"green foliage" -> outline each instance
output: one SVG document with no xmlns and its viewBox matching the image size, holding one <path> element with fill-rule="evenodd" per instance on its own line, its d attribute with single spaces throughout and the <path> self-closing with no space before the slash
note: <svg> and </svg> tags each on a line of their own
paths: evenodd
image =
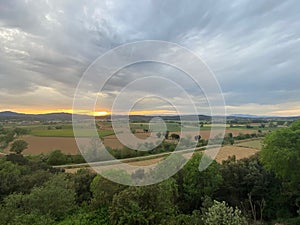
<svg viewBox="0 0 300 225">
<path fill-rule="evenodd" d="M 22 169 L 20 166 L 16 165 L 11 162 L 3 160 L 1 160 L 0 163 L 0 198 L 12 193 L 17 190 L 18 190 L 18 187 L 20 179 L 22 173 Z"/>
<path fill-rule="evenodd" d="M 85 163 L 86 162 L 82 155 L 75 155 L 65 154 L 60 150 L 53 150 L 47 157 L 47 164 L 50 165 L 61 165 L 72 164 L 76 164 Z"/>
<path fill-rule="evenodd" d="M 28 214 L 33 214 L 41 216 L 45 215 L 49 216 L 53 219 L 57 219 L 62 218 L 65 216 L 75 208 L 75 191 L 74 191 L 71 183 L 67 180 L 65 176 L 61 175 L 57 175 L 52 178 L 40 187 L 36 187 L 28 194 L 12 194 L 8 196 L 4 199 L 4 203 L 1 209 L 2 213 L 8 210 L 11 214 L 6 220 L 7 224 L 11 223 L 19 217 Z"/>
<path fill-rule="evenodd" d="M 298 171 L 300 167 L 300 157 L 299 153 L 300 143 L 300 131 L 299 122 L 291 124 L 293 125 L 289 128 L 283 128 L 268 134 L 264 140 L 264 144 L 263 148 L 261 152 L 262 161 L 267 168 L 273 170 L 278 176 L 286 179 L 292 181 L 300 182 L 300 175 Z"/>
<path fill-rule="evenodd" d="M 237 208 L 233 209 L 232 207 L 227 206 L 225 202 L 222 202 L 214 201 L 214 204 L 208 210 L 204 215 L 204 224 L 207 225 L 246 225 L 247 221 L 245 217 L 243 217 L 241 211 Z"/>
<path fill-rule="evenodd" d="M 289 128 L 285 128 L 279 129 L 267 135 L 264 140 L 264 144 L 261 153 L 261 157 L 262 161 L 266 168 L 274 172 L 279 178 L 283 179 L 284 193 L 288 196 L 292 197 L 295 205 L 299 205 L 300 201 L 300 191 L 299 187 L 300 183 L 300 175 L 299 171 L 300 165 L 300 156 L 299 152 L 300 146 L 300 119 L 292 124 Z"/>
<path fill-rule="evenodd" d="M 11 129 L 0 127 L 0 150 L 4 149 L 9 146 L 10 143 L 15 140 L 15 138 L 19 137 L 28 133 L 29 133 L 29 131 L 25 129 L 21 128 L 17 128 Z"/>
<path fill-rule="evenodd" d="M 16 128 L 15 127 L 13 131 L 18 137 L 24 135 L 29 134 L 29 130 L 22 128 L 17 127 Z"/>
<path fill-rule="evenodd" d="M 90 189 L 91 184 L 96 174 L 90 172 L 89 170 L 85 169 L 79 169 L 74 176 L 74 186 L 76 194 L 76 202 L 79 204 L 81 204 L 85 202 L 88 203 L 90 202 L 92 197 L 92 193 Z"/>
<path fill-rule="evenodd" d="M 57 224 L 60 225 L 109 225 L 109 219 L 107 215 L 108 213 L 106 208 L 102 207 L 95 211 L 91 211 L 87 208 L 88 209 L 83 208 L 77 211 L 70 215 L 62 221 Z"/>
<path fill-rule="evenodd" d="M 283 223 L 281 224 L 290 225 L 299 225 L 300 223 L 300 217 L 295 217 L 297 218 L 282 219 L 280 219 L 277 221 Z"/>
<path fill-rule="evenodd" d="M 203 198 L 206 196 L 213 196 L 218 189 L 222 182 L 222 177 L 219 172 L 221 166 L 214 161 L 207 169 L 203 171 L 199 171 L 199 167 L 200 161 L 204 155 L 195 153 L 192 158 L 185 166 L 181 171 L 182 183 L 182 201 L 184 205 L 184 209 L 190 212 L 194 209 L 199 209 L 202 205 Z"/>
<path fill-rule="evenodd" d="M 247 214 L 255 220 L 261 218 L 261 211 L 266 213 L 264 218 L 274 218 L 277 210 L 284 208 L 281 201 L 274 201 L 279 199 L 281 186 L 279 180 L 275 178 L 273 174 L 266 171 L 259 161 L 258 156 L 256 155 L 249 158 L 236 161 L 234 157 L 224 161 L 220 171 L 224 181 L 219 190 L 216 196 L 219 199 L 225 201 L 229 204 L 244 209 Z M 255 217 L 253 214 L 248 196 L 251 195 L 251 202 L 255 209 Z M 266 205 L 262 205 L 265 200 Z"/>
<path fill-rule="evenodd" d="M 65 154 L 63 153 L 59 150 L 55 150 L 51 152 L 48 157 L 47 162 L 50 165 L 62 165 L 67 164 L 68 160 Z"/>
<path fill-rule="evenodd" d="M 195 210 L 191 215 L 187 214 L 179 214 L 173 217 L 168 218 L 168 220 L 166 224 L 171 225 L 204 225 L 204 221 L 203 223 L 201 212 L 197 210 Z"/>
<path fill-rule="evenodd" d="M 93 198 L 91 203 L 94 208 L 106 206 L 109 206 L 112 201 L 114 195 L 120 192 L 126 188 L 126 186 L 116 183 L 104 178 L 99 175 L 97 175 L 93 180 L 90 187 L 91 193 L 92 191 Z"/>
<path fill-rule="evenodd" d="M 17 154 L 21 154 L 24 150 L 28 148 L 28 143 L 26 141 L 22 140 L 17 140 L 13 142 L 11 146 L 10 151 L 15 152 Z"/>
<path fill-rule="evenodd" d="M 168 224 L 168 218 L 176 215 L 177 209 L 175 203 L 174 205 L 177 194 L 177 187 L 175 182 L 172 178 L 168 180 L 156 185 L 137 187 L 130 187 L 115 195 L 112 203 L 110 207 L 110 214 L 111 224 L 115 225 L 130 224 Z"/>
<path fill-rule="evenodd" d="M 26 196 L 26 201 L 28 209 L 29 207 L 33 211 L 37 212 L 42 215 L 50 215 L 54 218 L 61 218 L 74 209 L 75 205 L 75 192 L 72 183 L 66 179 L 66 176 L 61 175 L 57 175 L 52 178 L 48 181 L 41 187 L 33 188 L 30 194 Z"/>
</svg>

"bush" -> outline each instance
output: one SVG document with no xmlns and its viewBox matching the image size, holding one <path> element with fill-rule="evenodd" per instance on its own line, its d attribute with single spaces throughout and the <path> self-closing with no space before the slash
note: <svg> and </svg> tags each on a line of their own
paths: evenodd
<svg viewBox="0 0 300 225">
<path fill-rule="evenodd" d="M 227 206 L 225 202 L 224 201 L 222 202 L 214 201 L 214 204 L 208 210 L 204 215 L 204 224 L 207 225 L 243 225 L 247 224 L 246 218 L 242 215 L 241 211 L 237 208 L 233 209 L 232 207 Z"/>
<path fill-rule="evenodd" d="M 53 150 L 49 155 L 47 159 L 47 164 L 50 165 L 59 165 L 72 164 L 76 164 L 85 163 L 86 162 L 82 155 L 67 155 L 62 152 L 60 151 L 62 150 Z"/>
<path fill-rule="evenodd" d="M 50 165 L 60 165 L 67 164 L 68 160 L 65 154 L 64 154 L 59 150 L 55 150 L 53 151 L 49 154 L 49 156 L 47 162 Z"/>
</svg>

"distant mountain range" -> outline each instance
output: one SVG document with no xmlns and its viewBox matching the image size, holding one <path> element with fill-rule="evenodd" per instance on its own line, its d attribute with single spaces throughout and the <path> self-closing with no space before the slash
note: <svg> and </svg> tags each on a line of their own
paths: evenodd
<svg viewBox="0 0 300 225">
<path fill-rule="evenodd" d="M 24 120 L 31 120 L 54 121 L 72 121 L 72 114 L 62 112 L 58 113 L 36 114 L 30 114 L 20 113 L 9 111 L 0 112 L 0 120 L 19 120 L 17 121 Z M 274 118 L 291 119 L 300 119 L 300 116 L 285 117 L 271 116 L 260 116 L 245 114 L 233 114 L 226 117 L 229 119 L 270 119 Z M 130 115 L 130 121 L 150 121 L 155 115 Z M 160 115 L 161 118 L 165 120 L 181 120 L 179 115 Z M 198 115 L 198 120 L 210 120 L 212 116 L 202 115 Z M 182 115 L 181 117 L 185 120 L 194 120 L 195 116 L 191 115 Z M 97 116 L 96 119 L 111 119 L 110 115 L 106 116 Z M 91 118 L 91 116 L 85 115 L 78 115 L 79 117 L 84 118 Z M 126 117 L 121 115 L 120 115 L 119 118 Z"/>
<path fill-rule="evenodd" d="M 300 119 L 300 116 L 265 116 L 267 115 L 262 116 L 247 114 L 232 114 L 226 117 L 229 118 L 237 118 L 254 119 Z"/>
<path fill-rule="evenodd" d="M 4 112 L 0 112 L 0 120 L 9 120 L 7 119 L 14 120 L 38 120 L 57 121 L 55 120 L 64 121 L 71 121 L 72 119 L 72 114 L 68 113 L 60 112 L 61 113 L 56 113 L 38 114 L 32 114 L 18 113 L 10 111 L 2 111 Z M 90 117 L 86 115 L 79 115 L 83 117 Z"/>
</svg>

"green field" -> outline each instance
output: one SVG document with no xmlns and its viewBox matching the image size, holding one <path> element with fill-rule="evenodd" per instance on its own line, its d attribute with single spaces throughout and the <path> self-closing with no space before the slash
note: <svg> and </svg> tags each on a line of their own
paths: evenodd
<svg viewBox="0 0 300 225">
<path fill-rule="evenodd" d="M 192 124 L 191 125 L 187 124 L 183 127 L 182 126 L 182 125 L 176 122 L 167 122 L 166 124 L 168 132 L 178 132 L 182 129 L 189 131 L 202 130 L 210 130 L 212 129 L 211 125 L 205 125 L 202 127 L 198 126 L 198 125 L 196 126 Z M 148 123 L 131 123 L 130 126 L 131 129 L 149 129 L 149 127 Z M 222 125 L 215 125 L 213 129 L 219 130 L 217 129 L 223 129 Z M 228 125 L 227 128 L 228 130 Z"/>
<path fill-rule="evenodd" d="M 30 130 L 30 134 L 35 136 L 46 137 L 74 137 L 73 129 L 72 128 L 72 124 L 65 124 L 61 123 L 61 124 L 34 125 L 22 126 L 18 126 Z M 202 127 L 200 127 L 200 124 L 193 124 L 193 122 L 185 123 L 184 128 L 179 122 L 166 122 L 167 130 L 170 132 L 180 132 L 181 130 L 192 131 L 200 130 L 201 131 L 211 130 L 212 128 L 211 124 L 206 124 Z M 130 123 L 130 128 L 133 130 L 145 129 L 149 129 L 149 123 Z M 244 125 L 233 127 L 229 127 L 227 124 L 226 129 L 229 130 L 252 130 L 253 132 L 257 131 L 258 127 L 248 128 Z M 99 130 L 98 133 L 101 138 L 107 136 L 115 134 L 111 129 L 106 130 L 106 128 L 102 129 L 104 130 Z M 80 131 L 79 136 L 83 137 L 87 137 L 93 135 L 93 130 L 89 128 Z M 111 125 L 111 122 L 102 122 L 98 125 L 106 127 Z M 213 129 L 223 129 L 222 125 L 216 124 Z M 263 130 L 267 128 L 261 129 Z"/>
<path fill-rule="evenodd" d="M 256 140 L 244 141 L 236 144 L 236 146 L 243 147 L 251 148 L 261 150 L 262 146 L 262 142 L 259 138 L 259 140 Z"/>
<path fill-rule="evenodd" d="M 28 129 L 30 131 L 29 134 L 34 136 L 43 137 L 74 137 L 74 134 L 73 129 L 71 124 L 60 124 L 56 125 L 52 125 L 54 126 L 46 125 L 35 125 L 23 126 L 22 128 Z M 88 137 L 94 134 L 92 129 L 81 129 L 79 132 L 79 136 L 82 137 Z M 112 130 L 99 130 L 98 133 L 99 137 L 103 137 L 115 134 Z M 56 129 L 55 126 L 59 126 L 59 129 Z"/>
</svg>

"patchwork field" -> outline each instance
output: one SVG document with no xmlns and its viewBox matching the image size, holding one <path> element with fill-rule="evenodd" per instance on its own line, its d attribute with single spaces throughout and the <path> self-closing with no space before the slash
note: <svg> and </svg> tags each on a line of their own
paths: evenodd
<svg viewBox="0 0 300 225">
<path fill-rule="evenodd" d="M 30 130 L 30 134 L 21 138 L 28 142 L 29 146 L 24 152 L 24 154 L 38 154 L 50 152 L 57 149 L 69 154 L 76 154 L 80 153 L 76 144 L 72 127 L 72 124 L 51 124 L 49 125 L 32 125 L 22 127 Z M 124 146 L 117 138 L 113 130 L 110 122 L 100 122 L 98 125 L 98 131 L 99 137 L 101 137 L 105 146 L 114 149 L 122 149 Z M 141 139 L 145 139 L 149 137 L 151 133 L 144 132 L 144 129 L 149 129 L 148 123 L 131 123 L 130 126 L 134 131 L 135 136 Z M 257 129 L 246 129 L 242 127 L 240 129 L 236 128 L 229 128 L 227 125 L 226 133 L 232 133 L 234 137 L 241 133 L 246 134 L 257 132 Z M 180 135 L 181 124 L 175 122 L 166 122 L 169 132 L 169 136 L 175 133 Z M 253 142 L 241 142 L 236 146 L 259 149 L 261 148 L 259 141 Z M 200 134 L 203 139 L 208 139 L 211 133 L 211 129 L 210 125 L 206 125 L 200 128 Z M 192 138 L 199 133 L 195 131 L 195 127 L 184 126 L 188 130 L 184 135 L 188 135 Z M 83 139 L 90 136 L 92 132 L 91 128 L 90 129 L 82 130 L 79 136 Z M 214 129 L 213 131 L 215 135 L 221 133 L 220 126 L 219 129 Z M 167 140 L 171 142 L 173 140 Z"/>
<path fill-rule="evenodd" d="M 258 140 L 242 141 L 236 144 L 236 146 L 250 148 L 261 150 L 262 146 L 262 142 L 260 139 Z"/>
</svg>

